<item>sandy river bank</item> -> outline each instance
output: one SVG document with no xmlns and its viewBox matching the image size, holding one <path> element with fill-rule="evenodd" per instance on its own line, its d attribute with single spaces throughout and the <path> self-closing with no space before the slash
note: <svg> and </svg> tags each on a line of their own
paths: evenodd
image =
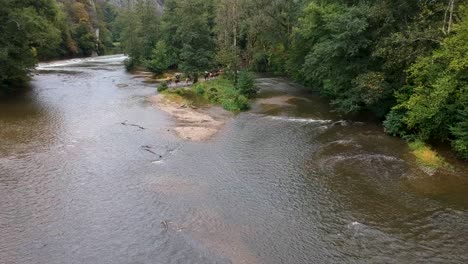
<svg viewBox="0 0 468 264">
<path fill-rule="evenodd" d="M 169 100 L 162 94 L 158 94 L 150 97 L 150 101 L 154 106 L 168 114 L 176 121 L 173 129 L 178 136 L 186 140 L 199 141 L 204 141 L 211 138 L 222 128 L 225 122 L 233 115 L 219 107 L 210 107 L 206 109 L 192 108 L 182 103 L 182 104 Z"/>
</svg>

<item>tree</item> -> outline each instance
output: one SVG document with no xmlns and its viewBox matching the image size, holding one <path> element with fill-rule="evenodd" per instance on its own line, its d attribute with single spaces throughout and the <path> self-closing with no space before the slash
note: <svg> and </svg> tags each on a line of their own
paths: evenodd
<svg viewBox="0 0 468 264">
<path fill-rule="evenodd" d="M 37 64 L 38 50 L 44 51 L 53 49 L 58 47 L 60 42 L 60 31 L 53 25 L 58 15 L 58 8 L 55 1 L 49 0 L 28 1 L 12 0 L 0 0 L 0 32 L 0 92 L 15 89 L 15 87 L 22 86 L 27 80 L 29 71 Z"/>
<path fill-rule="evenodd" d="M 452 145 L 455 151 L 457 151 L 464 159 L 468 159 L 468 108 L 465 103 L 465 109 L 461 110 L 458 114 L 459 114 L 459 120 L 461 120 L 454 125 L 451 129 L 452 134 L 453 132 L 454 138 L 452 141 Z"/>
<path fill-rule="evenodd" d="M 396 120 L 392 125 L 402 123 L 401 127 L 408 131 L 400 131 L 407 134 L 409 130 L 421 140 L 438 139 L 451 139 L 455 149 L 466 158 L 468 154 L 468 143 L 467 138 L 468 134 L 466 117 L 468 112 L 468 45 L 466 41 L 468 37 L 468 13 L 465 9 L 463 19 L 460 23 L 453 25 L 453 33 L 443 41 L 441 47 L 428 56 L 422 57 L 409 69 L 409 85 L 407 91 L 399 94 L 400 102 L 391 113 L 398 111 L 404 114 L 402 120 Z"/>
<path fill-rule="evenodd" d="M 201 0 L 195 0 L 191 1 L 180 1 L 176 9 L 176 13 L 179 20 L 174 37 L 178 43 L 183 43 L 180 50 L 179 61 L 180 61 L 179 66 L 183 71 L 194 76 L 196 82 L 198 75 L 198 73 L 211 68 L 213 65 L 215 50 L 214 38 L 212 32 L 213 30 L 211 21 L 213 14 L 213 6 L 211 1 Z"/>
<path fill-rule="evenodd" d="M 131 63 L 126 65 L 132 65 L 132 66 L 144 63 L 146 60 L 150 60 L 153 53 L 153 49 L 160 38 L 160 13 L 153 4 L 152 1 L 146 0 L 141 0 L 136 3 L 134 7 L 128 8 L 121 12 L 117 18 L 116 24 L 119 25 L 122 30 L 120 34 L 122 47 L 125 53 L 129 55 Z"/>
<path fill-rule="evenodd" d="M 159 41 L 154 48 L 153 51 L 151 59 L 146 62 L 145 64 L 146 68 L 152 72 L 157 74 L 161 74 L 166 70 L 172 65 L 176 64 L 173 54 L 167 46 L 164 41 Z"/>
<path fill-rule="evenodd" d="M 170 67 L 178 68 L 187 73 L 197 78 L 199 72 L 208 70 L 212 67 L 214 60 L 214 54 L 215 46 L 213 30 L 214 22 L 214 7 L 212 1 L 198 0 L 193 1 L 177 0 L 168 0 L 165 4 L 164 14 L 161 19 L 158 10 L 151 0 L 139 0 L 136 4 L 119 15 L 117 24 L 123 25 L 121 34 L 122 46 L 130 58 L 127 65 L 131 66 L 144 64 L 149 69 L 158 73 Z"/>
<path fill-rule="evenodd" d="M 378 74 L 368 71 L 369 58 L 372 41 L 369 37 L 369 7 L 365 5 L 346 7 L 339 5 L 318 5 L 312 2 L 305 10 L 299 21 L 297 33 L 302 39 L 307 41 L 309 47 L 299 46 L 299 48 L 307 48 L 303 65 L 300 70 L 305 81 L 308 85 L 318 88 L 325 95 L 333 99 L 332 104 L 338 109 L 344 112 L 351 112 L 360 110 L 367 103 L 374 103 L 375 99 L 369 99 L 370 94 L 365 92 L 365 88 L 369 86 L 376 87 L 375 94 L 377 94 L 381 80 L 371 80 L 371 78 L 379 78 Z"/>
<path fill-rule="evenodd" d="M 241 32 L 241 18 L 243 5 L 243 1 L 239 0 L 223 0 L 218 2 L 216 9 L 216 21 L 217 43 L 217 58 L 220 63 L 225 66 L 228 73 L 234 77 L 234 82 L 237 83 L 237 73 L 241 63 L 240 56 L 240 50 L 238 46 L 238 42 Z"/>
</svg>

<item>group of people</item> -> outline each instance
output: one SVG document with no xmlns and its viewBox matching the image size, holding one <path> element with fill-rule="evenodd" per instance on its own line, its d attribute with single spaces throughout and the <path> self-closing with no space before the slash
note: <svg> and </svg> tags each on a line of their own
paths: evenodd
<svg viewBox="0 0 468 264">
<path fill-rule="evenodd" d="M 204 77 L 205 81 L 209 79 L 217 77 L 223 74 L 223 70 L 219 69 L 220 70 L 213 70 L 209 72 L 207 71 L 205 71 Z"/>
<path fill-rule="evenodd" d="M 181 81 L 181 75 L 180 73 L 176 73 L 175 75 L 175 79 L 174 82 L 177 87 Z M 185 80 L 185 84 L 188 85 L 192 80 L 191 76 L 189 75 L 188 75 Z M 166 81 L 168 84 L 172 83 L 173 79 L 169 76 L 166 77 Z"/>
<path fill-rule="evenodd" d="M 210 79 L 215 78 L 223 74 L 223 70 L 221 69 L 217 70 L 213 70 L 209 72 L 207 71 L 205 71 L 204 76 L 205 81 L 209 80 Z M 175 86 L 178 86 L 181 81 L 182 76 L 181 73 L 176 73 L 174 77 L 174 80 L 172 77 L 168 76 L 166 78 L 166 83 L 168 84 L 175 83 Z M 193 80 L 191 75 L 188 75 L 185 79 L 185 85 L 187 85 Z"/>
</svg>

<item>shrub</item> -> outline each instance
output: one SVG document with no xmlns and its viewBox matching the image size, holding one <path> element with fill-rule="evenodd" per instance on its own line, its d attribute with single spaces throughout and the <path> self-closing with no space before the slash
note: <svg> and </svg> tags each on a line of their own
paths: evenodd
<svg viewBox="0 0 468 264">
<path fill-rule="evenodd" d="M 221 104 L 224 109 L 233 112 L 238 112 L 246 110 L 249 108 L 249 101 L 245 96 L 239 95 L 233 98 L 224 98 L 221 100 Z"/>
<path fill-rule="evenodd" d="M 234 99 L 230 98 L 231 99 L 226 99 L 222 101 L 222 104 L 221 102 L 223 108 L 228 111 L 234 112 L 238 110 L 238 109 L 234 101 Z"/>
<path fill-rule="evenodd" d="M 463 138 L 459 138 L 455 140 L 452 141 L 452 147 L 458 152 L 461 157 L 468 160 L 468 139 L 466 136 Z"/>
<path fill-rule="evenodd" d="M 249 99 L 242 95 L 238 95 L 240 96 L 237 96 L 235 102 L 236 100 L 236 104 L 238 107 L 239 111 L 244 111 L 249 109 Z"/>
<path fill-rule="evenodd" d="M 271 54 L 269 58 L 269 71 L 277 75 L 284 75 L 286 71 L 285 65 L 286 65 L 287 58 L 287 54 L 285 48 L 283 44 L 279 44 L 272 48 L 270 52 Z"/>
<path fill-rule="evenodd" d="M 125 67 L 127 71 L 133 71 L 136 67 L 138 63 L 137 62 L 134 58 L 127 58 L 124 62 Z"/>
<path fill-rule="evenodd" d="M 207 95 L 208 99 L 212 102 L 215 103 L 219 102 L 219 93 L 218 89 L 214 88 L 212 88 L 208 90 Z"/>
<path fill-rule="evenodd" d="M 256 95 L 257 91 L 257 89 L 255 85 L 255 79 L 252 74 L 246 71 L 242 71 L 239 76 L 238 83 L 236 88 L 240 93 L 242 95 L 248 98 L 252 98 Z"/>
<path fill-rule="evenodd" d="M 252 65 L 253 70 L 257 72 L 267 72 L 269 63 L 268 56 L 267 54 L 263 52 L 259 52 L 254 55 Z"/>
<path fill-rule="evenodd" d="M 462 120 L 462 121 L 457 123 L 451 130 L 455 138 L 452 142 L 452 145 L 455 150 L 459 153 L 462 158 L 467 159 L 468 159 L 468 108 L 464 109 L 466 110 L 460 112 Z"/>
<path fill-rule="evenodd" d="M 195 88 L 195 90 L 197 94 L 197 95 L 202 96 L 206 93 L 204 92 L 206 92 L 204 87 L 202 86 L 204 85 L 198 84 L 197 84 Z"/>
<path fill-rule="evenodd" d="M 405 117 L 405 113 L 403 111 L 394 109 L 387 114 L 386 119 L 383 123 L 384 124 L 385 132 L 390 135 L 395 136 L 404 136 L 406 133 L 406 126 L 404 123 L 403 118 Z"/>
<path fill-rule="evenodd" d="M 416 140 L 416 141 L 409 143 L 409 146 L 412 151 L 413 154 L 416 158 L 417 162 L 424 166 L 437 169 L 438 168 L 447 166 L 447 165 L 443 158 L 438 155 L 437 152 L 434 151 L 423 142 L 419 140 Z"/>
<path fill-rule="evenodd" d="M 197 84 L 191 88 L 181 89 L 172 89 L 165 94 L 174 98 L 182 98 L 191 105 L 202 106 L 209 104 L 216 104 L 222 106 L 225 110 L 233 112 L 238 112 L 246 110 L 249 108 L 249 99 L 245 96 L 241 94 L 239 90 L 235 88 L 234 84 L 230 80 L 223 78 L 217 78 L 217 79 L 202 83 Z"/>
<path fill-rule="evenodd" d="M 167 46 L 163 41 L 159 41 L 156 45 L 152 52 L 152 54 L 151 59 L 146 61 L 144 67 L 145 65 L 145 68 L 152 72 L 156 74 L 161 74 L 166 70 L 168 69 L 171 64 L 172 60 L 172 56 L 170 51 L 167 47 Z"/>
<path fill-rule="evenodd" d="M 177 89 L 176 92 L 177 95 L 181 96 L 185 96 L 187 94 L 185 89 Z"/>
<path fill-rule="evenodd" d="M 157 88 L 158 92 L 162 92 L 167 90 L 168 88 L 168 83 L 165 81 L 161 83 Z"/>
</svg>

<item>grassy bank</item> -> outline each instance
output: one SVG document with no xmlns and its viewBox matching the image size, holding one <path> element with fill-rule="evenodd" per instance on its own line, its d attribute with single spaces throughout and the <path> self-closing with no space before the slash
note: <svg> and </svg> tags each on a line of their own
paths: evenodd
<svg viewBox="0 0 468 264">
<path fill-rule="evenodd" d="M 421 141 L 415 141 L 409 143 L 409 146 L 418 163 L 426 167 L 432 168 L 433 169 L 448 168 L 449 164 L 435 151 L 431 149 L 428 145 Z"/>
<path fill-rule="evenodd" d="M 225 110 L 233 112 L 240 112 L 249 109 L 249 97 L 253 96 L 255 90 L 254 85 L 253 78 L 249 77 L 244 77 L 249 80 L 245 82 L 240 79 L 239 83 L 236 87 L 233 82 L 225 78 L 221 77 L 216 79 L 196 84 L 192 86 L 184 88 L 167 89 L 163 86 L 158 89 L 168 100 L 194 107 L 200 107 L 212 104 L 222 106 Z"/>
</svg>

